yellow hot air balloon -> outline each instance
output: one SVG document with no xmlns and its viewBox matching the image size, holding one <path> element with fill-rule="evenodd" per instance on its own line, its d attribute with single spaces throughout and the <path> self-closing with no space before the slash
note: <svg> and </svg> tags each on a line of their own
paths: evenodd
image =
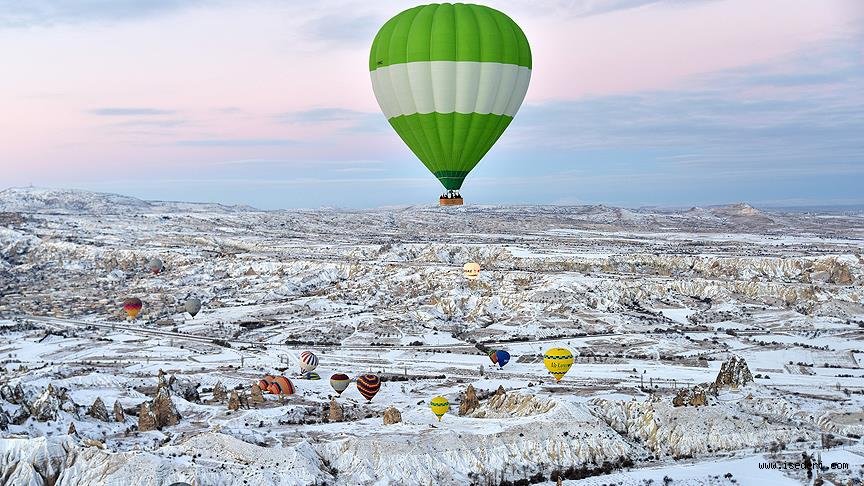
<svg viewBox="0 0 864 486">
<path fill-rule="evenodd" d="M 571 351 L 565 348 L 551 348 L 544 353 L 544 364 L 548 371 L 555 377 L 556 381 L 560 381 L 573 365 L 574 361 L 574 357 Z"/>
<path fill-rule="evenodd" d="M 441 421 L 443 415 L 449 411 L 450 406 L 449 402 L 446 397 L 440 396 L 435 396 L 430 402 L 430 408 L 434 414 L 438 417 L 438 421 Z"/>
<path fill-rule="evenodd" d="M 478 279 L 481 268 L 479 264 L 475 262 L 468 262 L 463 267 L 463 273 L 466 278 L 470 280 L 474 280 Z"/>
</svg>

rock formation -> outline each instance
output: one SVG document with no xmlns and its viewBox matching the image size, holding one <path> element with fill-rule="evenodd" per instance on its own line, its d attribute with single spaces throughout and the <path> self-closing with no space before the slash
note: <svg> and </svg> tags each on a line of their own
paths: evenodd
<svg viewBox="0 0 864 486">
<path fill-rule="evenodd" d="M 10 422 L 10 418 L 1 405 L 0 407 L 0 431 L 3 431 L 8 430 L 8 426 Z"/>
<path fill-rule="evenodd" d="M 329 418 L 328 416 L 330 422 L 342 422 L 344 419 L 344 415 L 342 407 L 338 404 L 335 398 L 331 398 L 329 409 Z M 385 422 L 386 424 L 386 417 Z"/>
<path fill-rule="evenodd" d="M 384 425 L 389 425 L 401 422 L 402 421 L 401 414 L 397 408 L 391 406 L 384 410 L 383 419 Z"/>
<path fill-rule="evenodd" d="M 749 369 L 745 360 L 741 357 L 736 355 L 731 355 L 722 365 L 714 384 L 718 388 L 726 386 L 736 388 L 744 386 L 748 383 L 753 382 L 753 377 Z"/>
<path fill-rule="evenodd" d="M 166 388 L 161 387 L 153 401 L 152 409 L 156 419 L 157 428 L 162 429 L 163 427 L 176 425 L 179 421 L 181 417 L 172 401 Z"/>
<path fill-rule="evenodd" d="M 106 422 L 110 421 L 108 412 L 101 398 L 102 397 L 97 397 L 93 404 L 90 407 L 87 412 L 87 415 L 101 421 Z"/>
<path fill-rule="evenodd" d="M 229 398 L 228 403 L 228 409 L 234 411 L 240 409 L 240 403 L 238 394 L 236 391 L 232 391 Z"/>
<path fill-rule="evenodd" d="M 119 423 L 125 422 L 125 413 L 118 399 L 114 404 L 113 409 L 114 420 Z"/>
<path fill-rule="evenodd" d="M 469 416 L 477 418 L 498 418 L 521 417 L 543 414 L 554 408 L 556 402 L 550 399 L 537 397 L 533 395 L 515 393 L 505 394 L 497 394 L 491 397 Z"/>
<path fill-rule="evenodd" d="M 495 393 L 495 396 L 499 396 L 507 394 L 506 393 L 505 388 L 504 390 L 503 385 L 499 385 L 499 386 Z"/>
<path fill-rule="evenodd" d="M 69 429 L 68 427 L 67 434 L 70 435 L 77 435 L 77 430 L 74 422 L 70 422 Z"/>
<path fill-rule="evenodd" d="M 0 386 L 0 398 L 12 404 L 19 405 L 23 405 L 25 400 L 24 393 L 23 389 L 20 383 L 13 387 L 12 387 L 7 384 Z"/>
<path fill-rule="evenodd" d="M 169 386 L 171 391 L 185 400 L 194 403 L 200 403 L 200 396 L 198 390 L 198 384 L 191 381 L 191 380 L 183 378 L 177 379 L 175 375 L 171 375 L 168 381 Z"/>
<path fill-rule="evenodd" d="M 251 387 L 251 401 L 254 403 L 262 403 L 264 400 L 262 392 L 258 384 L 253 384 Z"/>
<path fill-rule="evenodd" d="M 22 425 L 30 418 L 31 414 L 26 406 L 20 406 L 17 411 L 10 415 L 9 419 L 11 424 L 18 425 Z"/>
<path fill-rule="evenodd" d="M 692 388 L 684 388 L 679 391 L 673 399 L 673 404 L 675 407 L 686 406 L 702 406 L 707 404 L 706 390 L 701 386 L 697 385 Z"/>
<path fill-rule="evenodd" d="M 56 420 L 59 414 L 61 403 L 52 384 L 49 384 L 43 393 L 28 407 L 31 415 L 38 421 L 51 421 Z"/>
<path fill-rule="evenodd" d="M 212 392 L 213 396 L 213 401 L 221 403 L 225 401 L 227 397 L 227 392 L 225 387 L 220 380 L 215 385 Z"/>
<path fill-rule="evenodd" d="M 474 411 L 479 405 L 479 401 L 476 394 L 476 391 L 473 386 L 469 384 L 465 392 L 462 400 L 459 407 L 459 414 L 460 416 L 468 414 Z"/>
<path fill-rule="evenodd" d="M 148 403 L 144 401 L 141 405 L 138 418 L 138 430 L 141 432 L 151 431 L 157 429 L 157 423 L 155 414 L 151 410 Z"/>
</svg>

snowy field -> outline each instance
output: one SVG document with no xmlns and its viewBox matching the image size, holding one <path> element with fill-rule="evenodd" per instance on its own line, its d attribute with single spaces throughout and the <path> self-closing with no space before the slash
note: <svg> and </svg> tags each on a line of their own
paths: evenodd
<svg viewBox="0 0 864 486">
<path fill-rule="evenodd" d="M 864 461 L 864 258 L 864 215 L 770 213 L 742 205 L 674 211 L 630 210 L 600 206 L 560 207 L 407 207 L 365 211 L 259 211 L 249 208 L 154 202 L 80 192 L 27 189 L 0 191 L 0 485 L 167 485 L 180 481 L 196 485 L 537 484 L 635 485 L 662 484 L 861 484 Z M 328 381 L 334 373 L 381 376 L 381 390 L 367 403 L 354 382 L 338 397 Z M 286 375 L 296 389 L 294 394 L 255 401 L 251 387 L 267 374 Z M 543 367 L 544 350 L 565 346 L 577 358 L 560 384 Z M 316 353 L 318 381 L 300 377 L 300 353 Z M 440 394 L 452 405 L 440 423 L 429 408 L 429 401 Z M 132 296 L 144 302 L 137 320 L 127 321 L 122 302 Z M 483 267 L 478 281 L 465 280 L 461 267 L 472 260 Z M 509 351 L 512 360 L 500 370 L 486 354 L 498 349 Z M 141 429 L 151 415 L 174 417 L 176 422 Z M 204 304 L 195 318 L 182 310 L 192 296 Z M 148 272 L 148 262 L 157 256 L 165 265 L 159 274 Z M 399 422 L 385 425 L 385 409 L 401 414 Z M 793 465 L 784 469 L 760 468 L 760 462 Z M 729 373 L 735 355 L 747 361 Z"/>
</svg>

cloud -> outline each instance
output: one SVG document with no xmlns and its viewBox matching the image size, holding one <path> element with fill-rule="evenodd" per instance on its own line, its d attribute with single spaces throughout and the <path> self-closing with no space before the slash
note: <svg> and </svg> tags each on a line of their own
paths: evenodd
<svg viewBox="0 0 864 486">
<path fill-rule="evenodd" d="M 587 97 L 576 101 L 551 102 L 526 106 L 517 116 L 510 134 L 501 141 L 511 149 L 527 146 L 535 150 L 584 152 L 593 150 L 642 151 L 662 164 L 679 167 L 735 167 L 745 171 L 750 166 L 802 174 L 806 165 L 829 168 L 828 164 L 864 164 L 864 117 L 856 116 L 864 112 L 864 67 L 851 67 L 843 60 L 853 56 L 854 46 L 844 45 L 832 52 L 834 70 L 822 70 L 824 66 L 814 67 L 805 62 L 791 63 L 786 59 L 778 65 L 760 66 L 703 77 L 697 87 L 676 91 L 654 91 L 616 96 Z"/>
<path fill-rule="evenodd" d="M 330 43 L 356 43 L 360 42 L 367 43 L 373 38 L 384 19 L 369 15 L 355 15 L 356 9 L 352 7 L 347 14 L 334 14 L 319 16 L 308 21 L 299 29 L 308 39 Z"/>
<path fill-rule="evenodd" d="M 380 112 L 368 112 L 339 108 L 315 108 L 313 109 L 282 113 L 276 116 L 278 122 L 292 124 L 329 124 L 340 125 L 340 132 L 353 132 L 357 133 L 385 131 L 388 127 L 386 120 Z"/>
<path fill-rule="evenodd" d="M 180 119 L 144 119 L 136 120 L 131 120 L 110 124 L 111 127 L 125 128 L 128 127 L 148 127 L 171 128 L 186 125 L 189 121 Z"/>
<path fill-rule="evenodd" d="M 185 147 L 255 147 L 278 146 L 294 146 L 302 143 L 291 139 L 200 139 L 198 140 L 185 140 L 177 141 L 174 145 Z"/>
<path fill-rule="evenodd" d="M 13 27 L 47 26 L 72 23 L 118 21 L 130 20 L 178 11 L 182 9 L 203 4 L 205 0 L 34 0 L 0 0 L 0 27 Z"/>
<path fill-rule="evenodd" d="M 172 110 L 168 110 L 149 108 L 136 108 L 125 107 L 121 108 L 101 108 L 90 110 L 88 113 L 99 116 L 155 116 L 176 114 L 176 112 Z"/>
</svg>

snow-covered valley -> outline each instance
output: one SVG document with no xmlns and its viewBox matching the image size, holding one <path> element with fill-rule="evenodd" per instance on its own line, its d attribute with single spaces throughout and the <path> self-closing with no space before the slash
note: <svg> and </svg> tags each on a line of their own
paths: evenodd
<svg viewBox="0 0 864 486">
<path fill-rule="evenodd" d="M 835 484 L 862 480 L 864 412 L 864 215 L 766 212 L 743 204 L 684 210 L 632 210 L 602 206 L 403 207 L 361 211 L 335 210 L 271 211 L 207 204 L 147 202 L 125 197 L 73 191 L 10 189 L 0 195 L 0 485 L 300 484 L 556 484 L 673 484 L 805 484 L 816 479 Z M 328 380 L 333 373 L 379 375 L 380 391 L 368 404 L 353 383 L 338 397 Z M 544 351 L 555 346 L 572 350 L 576 363 L 558 383 L 544 368 Z M 252 389 L 268 373 L 290 377 L 296 393 L 279 397 Z M 825 469 L 758 470 L 758 462 L 802 462 L 802 453 Z M 299 376 L 302 351 L 317 354 L 319 381 Z M 445 396 L 452 407 L 440 422 L 429 408 L 430 398 Z M 136 321 L 127 320 L 123 300 L 134 297 L 144 303 Z M 512 360 L 500 370 L 486 354 L 492 350 L 508 350 Z M 481 264 L 480 279 L 466 280 L 462 268 L 467 261 Z M 193 317 L 183 311 L 188 298 L 201 299 L 202 311 Z M 147 271 L 154 257 L 165 264 L 160 273 Z"/>
</svg>

